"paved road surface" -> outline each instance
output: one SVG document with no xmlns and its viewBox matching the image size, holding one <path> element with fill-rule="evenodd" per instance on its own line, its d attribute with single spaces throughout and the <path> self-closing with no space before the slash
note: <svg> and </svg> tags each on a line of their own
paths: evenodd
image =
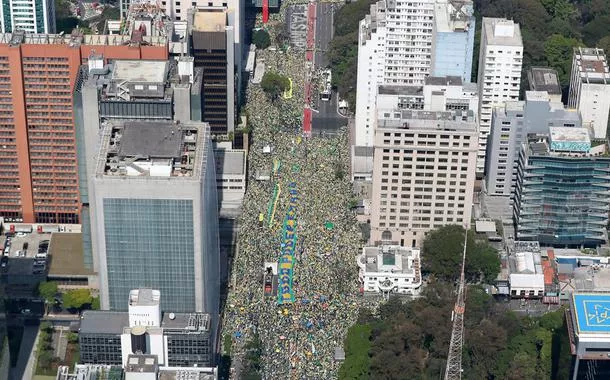
<svg viewBox="0 0 610 380">
<path fill-rule="evenodd" d="M 319 100 L 317 108 L 318 112 L 314 112 L 312 124 L 312 134 L 318 134 L 323 132 L 328 133 L 335 133 L 343 126 L 347 124 L 348 119 L 341 116 L 337 113 L 337 94 L 335 91 L 330 101 L 323 101 Z"/>
<path fill-rule="evenodd" d="M 333 21 L 335 9 L 335 5 L 331 3 L 317 3 L 315 36 L 316 42 L 315 41 L 316 49 L 315 59 L 314 61 L 317 68 L 324 68 L 329 65 L 329 61 L 325 53 L 327 52 L 329 44 L 333 36 L 334 30 L 333 25 Z"/>
<path fill-rule="evenodd" d="M 38 330 L 38 326 L 30 326 L 26 325 L 24 328 L 23 337 L 21 343 L 18 359 L 16 366 L 10 369 L 10 378 L 13 380 L 31 380 L 34 373 L 35 356 L 34 349 L 36 345 Z"/>
</svg>

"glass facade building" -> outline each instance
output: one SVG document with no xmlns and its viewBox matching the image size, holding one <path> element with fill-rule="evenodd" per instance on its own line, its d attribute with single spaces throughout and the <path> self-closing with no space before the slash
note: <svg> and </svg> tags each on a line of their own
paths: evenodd
<svg viewBox="0 0 610 380">
<path fill-rule="evenodd" d="M 159 289 L 164 296 L 162 300 L 162 309 L 180 312 L 195 311 L 194 237 L 193 222 L 193 204 L 192 200 L 176 199 L 128 199 L 106 198 L 103 200 L 106 249 L 106 258 L 109 288 L 110 308 L 114 310 L 124 309 L 130 290 L 142 287 Z"/>
<path fill-rule="evenodd" d="M 530 143 L 521 150 L 517 171 L 517 180 L 513 211 L 516 223 L 518 240 L 538 240 L 541 245 L 563 247 L 595 247 L 607 242 L 607 229 L 610 198 L 610 157 L 603 155 L 564 155 L 551 154 L 548 150 L 538 151 Z M 533 143 L 539 147 L 541 143 Z"/>
</svg>

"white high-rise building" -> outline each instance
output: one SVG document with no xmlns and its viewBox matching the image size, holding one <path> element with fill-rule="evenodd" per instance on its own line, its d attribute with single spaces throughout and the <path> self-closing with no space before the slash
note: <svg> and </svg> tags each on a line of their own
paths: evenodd
<svg viewBox="0 0 610 380">
<path fill-rule="evenodd" d="M 400 2 L 381 0 L 371 6 L 371 12 L 359 24 L 358 77 L 356 107 L 356 130 L 354 142 L 356 146 L 372 146 L 374 137 L 373 125 L 375 118 L 375 102 L 378 85 L 422 85 L 431 71 L 434 9 L 434 0 L 420 0 L 416 2 Z"/>
<path fill-rule="evenodd" d="M 595 138 L 605 138 L 607 133 L 608 123 L 610 108 L 610 74 L 608 64 L 603 50 L 594 48 L 575 48 L 574 53 L 568 103 L 569 107 L 576 108 L 580 111 L 582 118 L 583 126 L 589 128 Z"/>
<path fill-rule="evenodd" d="M 12 33 L 14 30 L 21 29 L 27 33 L 42 34 L 52 34 L 56 31 L 54 0 L 0 0 L 1 33 Z"/>
<path fill-rule="evenodd" d="M 488 135 L 491 127 L 493 107 L 500 106 L 507 101 L 517 101 L 519 97 L 523 54 L 523 43 L 519 25 L 510 20 L 495 18 L 484 18 L 481 33 L 481 42 L 478 75 L 479 97 L 479 149 L 477 157 L 477 173 L 482 174 L 484 170 Z"/>
</svg>

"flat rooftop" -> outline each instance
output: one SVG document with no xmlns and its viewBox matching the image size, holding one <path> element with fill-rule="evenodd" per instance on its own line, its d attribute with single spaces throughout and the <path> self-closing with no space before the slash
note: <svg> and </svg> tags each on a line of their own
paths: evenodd
<svg viewBox="0 0 610 380">
<path fill-rule="evenodd" d="M 566 142 L 590 142 L 590 138 L 588 130 L 585 128 L 563 127 L 550 127 L 549 130 L 552 143 L 561 141 Z"/>
<path fill-rule="evenodd" d="M 225 29 L 227 16 L 225 11 L 199 11 L 194 14 L 193 28 L 192 26 L 193 31 L 202 32 L 223 32 Z"/>
<path fill-rule="evenodd" d="M 545 91 L 549 94 L 554 95 L 561 94 L 561 87 L 558 79 L 558 75 L 557 71 L 551 68 L 543 67 L 532 67 L 528 72 L 528 79 L 530 87 L 530 90 L 537 91 Z"/>
<path fill-rule="evenodd" d="M 140 288 L 142 289 L 131 290 L 129 296 L 129 302 L 130 306 L 150 306 L 159 305 L 160 301 L 160 291 L 146 288 Z"/>
<path fill-rule="evenodd" d="M 378 88 L 378 95 L 419 95 L 423 96 L 423 86 L 416 86 L 394 85 L 379 85 Z"/>
<path fill-rule="evenodd" d="M 52 234 L 50 233 L 38 233 L 34 231 L 30 233 L 17 233 L 9 239 L 11 240 L 9 251 L 7 255 L 11 258 L 33 258 L 37 254 L 39 245 L 43 241 L 50 241 Z M 6 235 L 0 235 L 0 243 L 3 249 L 5 248 L 6 240 Z"/>
<path fill-rule="evenodd" d="M 182 177 L 199 178 L 206 169 L 205 165 L 206 149 L 208 149 L 209 129 L 208 124 L 199 122 L 175 123 L 167 121 L 106 121 L 104 127 L 102 136 L 100 157 L 98 161 L 97 174 L 109 177 L 136 176 L 141 177 Z"/>
<path fill-rule="evenodd" d="M 116 60 L 113 64 L 112 79 L 116 81 L 163 83 L 167 77 L 168 65 L 168 61 L 147 61 L 125 60 Z"/>
<path fill-rule="evenodd" d="M 123 333 L 125 327 L 129 327 L 129 312 L 111 311 L 87 310 L 82 313 L 80 332 L 85 333 L 114 334 L 119 335 Z M 209 331 L 210 325 L 210 318 L 209 314 L 201 313 L 174 313 L 164 312 L 162 315 L 161 328 L 173 330 L 184 330 L 184 332 L 204 332 Z M 169 318 L 172 313 L 173 319 Z"/>
<path fill-rule="evenodd" d="M 452 76 L 438 77 L 430 76 L 426 78 L 425 79 L 425 85 L 440 85 L 455 86 L 459 86 L 463 85 L 462 78 L 458 76 Z"/>
<path fill-rule="evenodd" d="M 92 274 L 91 270 L 85 268 L 84 263 L 82 233 L 54 233 L 51 238 L 51 242 L 49 246 L 49 254 L 51 258 L 49 268 L 49 275 L 78 275 L 83 276 Z"/>
<path fill-rule="evenodd" d="M 483 17 L 483 27 L 487 42 L 487 45 L 514 46 L 523 46 L 522 38 L 519 24 L 515 23 L 511 20 L 499 18 L 491 18 Z"/>
<path fill-rule="evenodd" d="M 241 175 L 245 174 L 245 151 L 239 150 L 217 149 L 215 152 L 216 165 L 217 169 L 217 173 L 233 175 Z"/>
<path fill-rule="evenodd" d="M 139 156 L 161 158 L 172 158 L 179 157 L 182 143 L 182 133 L 180 128 L 174 124 L 168 123 L 131 122 L 124 125 L 120 142 L 119 155 L 126 156 Z"/>
<path fill-rule="evenodd" d="M 572 297 L 573 314 L 576 316 L 575 326 L 578 334 L 582 333 L 589 334 L 610 334 L 610 293 L 574 293 Z"/>
</svg>

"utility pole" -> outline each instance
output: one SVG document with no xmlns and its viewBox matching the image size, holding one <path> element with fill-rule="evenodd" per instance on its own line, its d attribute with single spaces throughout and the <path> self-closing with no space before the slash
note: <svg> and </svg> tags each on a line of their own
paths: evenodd
<svg viewBox="0 0 610 380">
<path fill-rule="evenodd" d="M 465 290 L 465 276 L 464 272 L 465 268 L 465 262 L 468 234 L 468 230 L 466 228 L 463 247 L 462 265 L 458 289 L 457 299 L 452 314 L 452 319 L 453 323 L 452 332 L 444 380 L 457 380 L 461 379 L 462 369 L 463 328 L 464 328 L 463 322 L 465 307 L 465 298 L 464 294 Z"/>
</svg>

